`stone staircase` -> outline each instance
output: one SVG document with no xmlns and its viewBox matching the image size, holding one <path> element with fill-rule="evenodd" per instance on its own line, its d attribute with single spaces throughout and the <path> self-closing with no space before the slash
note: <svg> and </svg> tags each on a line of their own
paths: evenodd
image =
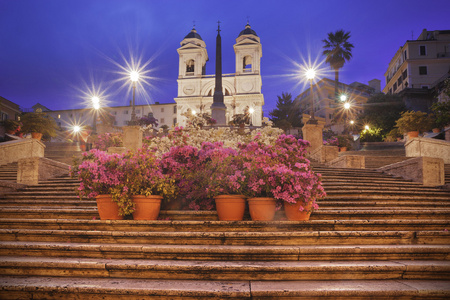
<svg viewBox="0 0 450 300">
<path fill-rule="evenodd" d="M 73 157 L 80 158 L 82 152 L 79 143 L 73 142 L 75 143 L 65 142 L 45 142 L 45 157 L 51 159 L 71 165 L 73 164 Z"/>
<path fill-rule="evenodd" d="M 3 180 L 16 182 L 17 180 L 17 171 L 18 163 L 16 162 L 14 163 L 12 163 L 4 165 L 0 165 L 0 180 Z"/>
<path fill-rule="evenodd" d="M 445 183 L 446 185 L 450 184 L 450 164 L 446 164 L 444 165 L 445 175 Z"/>
<path fill-rule="evenodd" d="M 450 192 L 437 188 L 430 188 L 371 170 L 347 169 L 331 169 L 315 163 L 315 170 L 322 174 L 328 197 L 320 202 L 320 210 L 314 212 L 308 222 L 287 222 L 282 212 L 277 213 L 276 222 L 250 222 L 248 214 L 243 222 L 218 221 L 216 212 L 162 211 L 158 221 L 100 221 L 94 200 L 78 200 L 74 191 L 79 183 L 67 177 L 53 179 L 14 193 L 5 194 L 0 200 L 0 299 L 222 299 L 226 298 L 245 299 L 361 299 L 365 298 L 388 299 L 450 299 L 450 213 Z"/>
</svg>

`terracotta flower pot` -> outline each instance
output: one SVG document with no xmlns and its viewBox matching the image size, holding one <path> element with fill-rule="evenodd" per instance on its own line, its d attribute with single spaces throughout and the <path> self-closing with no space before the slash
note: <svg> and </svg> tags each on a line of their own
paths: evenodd
<svg viewBox="0 0 450 300">
<path fill-rule="evenodd" d="M 305 204 L 301 202 L 297 202 L 296 204 L 292 204 L 285 202 L 284 203 L 284 208 L 286 216 L 290 221 L 305 221 L 309 220 L 312 210 L 312 202 L 308 202 L 305 206 Z M 303 212 L 299 210 L 300 205 L 303 205 L 304 209 Z"/>
<path fill-rule="evenodd" d="M 347 147 L 341 147 L 339 148 L 340 152 L 346 152 L 347 151 Z"/>
<path fill-rule="evenodd" d="M 141 195 L 133 195 L 132 200 L 135 205 L 135 210 L 132 214 L 134 220 L 156 220 L 159 214 L 162 196 L 154 195 L 147 196 Z"/>
<path fill-rule="evenodd" d="M 119 215 L 119 209 L 118 204 L 112 201 L 112 196 L 108 194 L 104 194 L 102 195 L 98 195 L 96 198 L 98 211 L 101 220 L 120 220 L 124 217 Z"/>
<path fill-rule="evenodd" d="M 441 129 L 440 131 L 440 128 L 433 128 L 432 131 L 434 133 L 440 133 Z"/>
<path fill-rule="evenodd" d="M 31 135 L 33 139 L 41 140 L 41 139 L 43 135 L 42 133 L 32 132 Z"/>
<path fill-rule="evenodd" d="M 257 197 L 255 198 L 250 198 L 247 200 L 249 204 L 249 210 L 252 220 L 257 221 L 270 221 L 274 218 L 276 210 L 276 202 L 274 198 L 262 197 Z"/>
<path fill-rule="evenodd" d="M 419 133 L 419 131 L 411 131 L 407 133 L 409 139 L 411 139 L 417 137 L 418 137 Z"/>
<path fill-rule="evenodd" d="M 214 197 L 219 220 L 224 221 L 236 221 L 243 220 L 244 213 L 245 209 L 245 196 L 241 195 L 221 195 Z"/>
</svg>

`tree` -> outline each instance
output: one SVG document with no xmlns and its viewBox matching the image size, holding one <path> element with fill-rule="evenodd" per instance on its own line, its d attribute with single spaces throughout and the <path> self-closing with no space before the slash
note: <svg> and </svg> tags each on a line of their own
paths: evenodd
<svg viewBox="0 0 450 300">
<path fill-rule="evenodd" d="M 297 103 L 292 100 L 292 95 L 289 93 L 282 93 L 282 96 L 277 96 L 278 98 L 276 106 L 277 108 L 273 110 L 269 113 L 270 119 L 274 124 L 277 127 L 285 129 L 288 129 L 292 127 L 301 127 L 300 109 Z"/>
<path fill-rule="evenodd" d="M 406 109 L 404 104 L 402 100 L 398 95 L 386 94 L 379 93 L 374 95 L 370 97 L 364 107 L 364 113 L 359 116 L 359 124 L 363 125 L 368 125 L 372 128 L 379 128 L 381 136 L 385 136 L 393 129 L 396 124 L 396 120 L 400 118 L 402 112 Z"/>
<path fill-rule="evenodd" d="M 335 33 L 332 32 L 328 33 L 328 39 L 322 40 L 324 44 L 323 48 L 325 49 L 322 54 L 326 56 L 326 61 L 335 72 L 335 100 L 339 99 L 338 98 L 338 93 L 339 71 L 344 65 L 347 60 L 347 62 L 353 57 L 351 52 L 354 45 L 348 41 L 350 37 L 350 32 L 345 32 L 341 29 L 336 31 Z"/>
</svg>

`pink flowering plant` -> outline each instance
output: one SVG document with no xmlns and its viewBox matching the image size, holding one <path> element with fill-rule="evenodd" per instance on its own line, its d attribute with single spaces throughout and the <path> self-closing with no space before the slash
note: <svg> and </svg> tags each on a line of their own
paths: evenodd
<svg viewBox="0 0 450 300">
<path fill-rule="evenodd" d="M 82 162 L 71 168 L 71 175 L 81 180 L 78 192 L 80 198 L 94 198 L 98 195 L 103 194 L 111 194 L 112 200 L 119 205 L 119 215 L 126 215 L 131 214 L 134 210 L 134 204 L 131 198 L 132 195 L 159 195 L 163 196 L 164 200 L 169 201 L 173 198 L 177 190 L 173 179 L 163 173 L 159 159 L 155 157 L 153 153 L 142 149 L 134 153 L 130 152 L 121 155 L 117 154 L 108 154 L 103 151 L 95 149 L 90 151 L 83 153 Z"/>
<path fill-rule="evenodd" d="M 301 201 L 299 209 L 302 211 L 311 204 L 312 209 L 318 209 L 317 201 L 325 197 L 325 192 L 321 183 L 321 176 L 313 172 L 311 168 L 310 163 L 305 157 L 307 147 L 309 143 L 305 141 L 296 139 L 292 136 L 281 135 L 277 140 L 274 145 L 267 145 L 260 143 L 256 140 L 246 145 L 241 145 L 240 154 L 244 159 L 244 174 L 247 178 L 248 182 L 248 186 L 246 190 L 246 196 L 251 197 L 272 197 L 276 199 L 279 207 L 285 203 L 294 204 Z"/>
</svg>

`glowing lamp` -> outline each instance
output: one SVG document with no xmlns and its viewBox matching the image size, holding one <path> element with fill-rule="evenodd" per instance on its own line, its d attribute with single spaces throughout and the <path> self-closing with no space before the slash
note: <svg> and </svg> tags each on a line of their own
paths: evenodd
<svg viewBox="0 0 450 300">
<path fill-rule="evenodd" d="M 77 125 L 76 124 L 73 128 L 73 132 L 76 133 L 80 132 L 81 131 L 81 127 Z"/>
<path fill-rule="evenodd" d="M 350 103 L 346 102 L 344 105 L 344 107 L 345 109 L 349 109 L 350 107 Z"/>
<path fill-rule="evenodd" d="M 139 80 L 139 73 L 137 71 L 134 71 L 130 72 L 130 77 L 131 81 L 135 82 Z"/>
<path fill-rule="evenodd" d="M 343 94 L 340 96 L 340 100 L 343 102 L 345 102 L 347 100 L 347 96 L 344 94 Z"/>
<path fill-rule="evenodd" d="M 364 126 L 365 130 L 369 130 L 370 129 L 369 125 L 366 125 Z"/>
<path fill-rule="evenodd" d="M 250 108 L 249 111 L 250 114 L 253 114 L 255 110 L 253 109 L 255 108 Z"/>
<path fill-rule="evenodd" d="M 315 75 L 315 73 L 316 73 L 314 69 L 308 69 L 305 74 L 307 78 L 307 79 L 311 80 L 314 79 Z"/>
</svg>

